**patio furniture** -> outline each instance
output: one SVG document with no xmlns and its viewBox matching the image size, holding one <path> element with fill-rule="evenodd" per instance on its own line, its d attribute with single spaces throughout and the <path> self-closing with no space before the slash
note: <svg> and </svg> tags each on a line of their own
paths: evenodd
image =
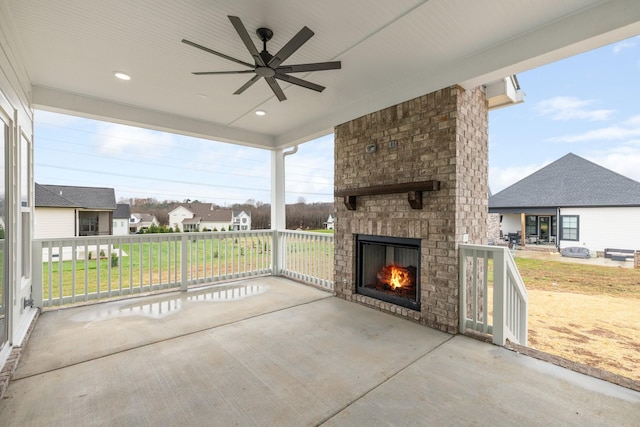
<svg viewBox="0 0 640 427">
<path fill-rule="evenodd" d="M 588 248 L 582 247 L 568 247 L 561 250 L 561 255 L 565 257 L 582 258 L 586 259 L 590 258 L 590 252 Z"/>
</svg>

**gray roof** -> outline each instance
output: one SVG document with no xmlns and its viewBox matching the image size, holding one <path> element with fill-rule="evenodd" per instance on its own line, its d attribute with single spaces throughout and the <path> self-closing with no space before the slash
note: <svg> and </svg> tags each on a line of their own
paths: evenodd
<svg viewBox="0 0 640 427">
<path fill-rule="evenodd" d="M 147 213 L 131 213 L 131 216 L 135 217 L 139 220 L 140 224 L 150 224 L 154 221 L 155 217 L 154 215 Z"/>
<path fill-rule="evenodd" d="M 53 191 L 45 186 L 35 183 L 35 207 L 57 207 L 78 208 L 82 207 L 80 205 L 72 201 Z"/>
<path fill-rule="evenodd" d="M 113 218 L 116 219 L 125 219 L 129 220 L 131 215 L 130 209 L 130 205 L 128 204 L 118 203 L 116 209 L 113 214 Z"/>
<path fill-rule="evenodd" d="M 173 210 L 177 209 L 177 207 L 182 206 L 194 214 L 194 217 L 198 217 L 198 220 L 202 222 L 231 222 L 235 216 L 239 215 L 242 211 L 233 211 L 229 209 L 216 209 L 215 205 L 209 203 L 195 202 L 188 202 L 184 203 L 180 203 L 176 204 Z M 185 224 L 190 223 L 198 223 L 193 221 L 189 222 L 184 220 L 181 222 Z M 250 212 L 246 213 L 250 216 Z"/>
<path fill-rule="evenodd" d="M 640 206 L 640 182 L 635 181 L 573 154 L 570 153 L 494 195 L 489 198 L 489 206 L 490 212 L 498 212 L 502 209 L 517 208 L 535 208 L 617 206 Z"/>
<path fill-rule="evenodd" d="M 35 183 L 35 207 L 66 207 L 90 209 L 111 210 L 116 210 L 115 192 L 113 188 L 93 187 L 63 186 L 56 185 L 42 185 Z"/>
</svg>

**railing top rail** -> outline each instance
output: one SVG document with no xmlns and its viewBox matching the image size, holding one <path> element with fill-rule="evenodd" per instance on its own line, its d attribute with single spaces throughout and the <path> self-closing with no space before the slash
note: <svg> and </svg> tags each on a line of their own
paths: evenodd
<svg viewBox="0 0 640 427">
<path fill-rule="evenodd" d="M 506 247 L 503 246 L 489 245 L 467 244 L 460 244 L 458 249 L 465 250 L 479 250 L 491 252 L 501 252 L 508 251 L 510 250 Z"/>
<path fill-rule="evenodd" d="M 258 230 L 244 230 L 232 231 L 208 231 L 188 232 L 172 233 L 178 235 L 183 235 L 200 237 L 221 236 L 227 236 L 250 235 L 267 235 L 273 233 L 274 230 L 266 229 L 262 229 Z"/>
<path fill-rule="evenodd" d="M 330 238 L 334 237 L 334 233 L 315 232 L 300 230 L 279 230 L 279 233 L 292 235 L 309 236 L 309 235 L 314 236 Z"/>
<path fill-rule="evenodd" d="M 515 263 L 515 261 L 509 252 L 507 257 L 505 257 L 506 262 L 509 267 L 509 270 L 516 280 L 516 285 L 519 292 L 522 297 L 525 301 L 528 301 L 528 293 L 524 284 L 524 282 Z"/>
<path fill-rule="evenodd" d="M 55 241 L 56 242 L 69 242 L 71 245 L 74 242 L 83 242 L 89 240 L 93 242 L 101 242 L 108 243 L 120 240 L 149 241 L 156 240 L 179 240 L 184 236 L 193 238 L 228 237 L 259 235 L 269 235 L 273 233 L 273 230 L 246 230 L 243 231 L 207 232 L 153 233 L 141 234 L 117 235 L 85 236 L 43 238 L 35 239 L 32 241 L 42 243 Z"/>
</svg>

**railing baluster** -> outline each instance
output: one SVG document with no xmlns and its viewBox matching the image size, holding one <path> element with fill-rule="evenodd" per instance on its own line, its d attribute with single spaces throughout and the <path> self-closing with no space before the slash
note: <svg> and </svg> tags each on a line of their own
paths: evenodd
<svg viewBox="0 0 640 427">
<path fill-rule="evenodd" d="M 274 273 L 275 239 L 281 239 L 282 255 L 281 274 L 299 280 L 331 289 L 333 285 L 331 277 L 333 266 L 333 236 L 302 232 L 275 232 L 271 230 L 249 231 L 159 235 L 103 236 L 57 239 L 37 239 L 41 246 L 42 271 L 41 288 L 42 298 L 41 305 L 58 306 L 74 302 L 97 300 L 103 298 L 129 295 L 142 292 L 178 287 L 186 290 L 190 284 Z M 101 250 L 107 255 L 100 257 Z"/>
<path fill-rule="evenodd" d="M 493 335 L 495 343 L 502 346 L 507 338 L 526 346 L 527 338 L 527 293 L 516 266 L 510 253 L 507 249 L 493 246 L 467 245 L 460 245 L 459 285 L 460 311 L 460 331 L 464 332 L 468 328 Z M 489 258 L 493 258 L 493 318 L 489 317 L 488 297 L 489 285 L 488 276 Z M 482 298 L 483 314 L 483 322 L 478 322 L 479 313 L 478 288 L 482 284 L 483 294 Z M 483 259 L 483 283 L 478 284 L 478 259 Z M 471 297 L 471 301 L 466 301 L 467 295 Z M 469 267 L 469 257 L 473 258 Z M 468 280 L 471 273 L 472 279 Z"/>
</svg>

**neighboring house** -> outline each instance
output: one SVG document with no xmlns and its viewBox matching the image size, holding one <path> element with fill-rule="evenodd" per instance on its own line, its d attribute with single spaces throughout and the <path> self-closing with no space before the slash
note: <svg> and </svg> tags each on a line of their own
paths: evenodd
<svg viewBox="0 0 640 427">
<path fill-rule="evenodd" d="M 128 235 L 129 233 L 129 225 L 131 213 L 130 212 L 130 205 L 118 203 L 116 209 L 113 214 L 113 236 Z"/>
<path fill-rule="evenodd" d="M 236 211 L 225 209 L 216 209 L 214 205 L 205 203 L 195 202 L 179 203 L 169 214 L 169 223 L 172 228 L 178 227 L 182 231 L 202 231 L 207 230 L 228 231 L 235 230 L 233 231 L 251 230 L 251 216 L 250 212 L 242 211 Z"/>
<path fill-rule="evenodd" d="M 324 229 L 333 230 L 334 228 L 334 224 L 335 220 L 332 214 L 330 214 L 327 220 L 323 223 L 324 227 Z"/>
<path fill-rule="evenodd" d="M 113 230 L 113 213 L 116 209 L 115 193 L 113 188 L 43 185 L 35 183 L 35 201 L 34 238 L 55 238 L 81 236 L 111 235 Z"/>
<path fill-rule="evenodd" d="M 502 234 L 515 233 L 525 236 L 524 243 L 554 243 L 560 248 L 582 246 L 592 251 L 602 252 L 606 248 L 629 249 L 640 249 L 640 183 L 584 159 L 574 154 L 570 153 L 489 198 L 489 213 L 500 214 Z"/>
<path fill-rule="evenodd" d="M 131 233 L 138 233 L 143 232 L 153 225 L 159 226 L 159 223 L 154 215 L 146 213 L 131 213 L 130 218 L 129 225 L 129 229 Z"/>
</svg>

